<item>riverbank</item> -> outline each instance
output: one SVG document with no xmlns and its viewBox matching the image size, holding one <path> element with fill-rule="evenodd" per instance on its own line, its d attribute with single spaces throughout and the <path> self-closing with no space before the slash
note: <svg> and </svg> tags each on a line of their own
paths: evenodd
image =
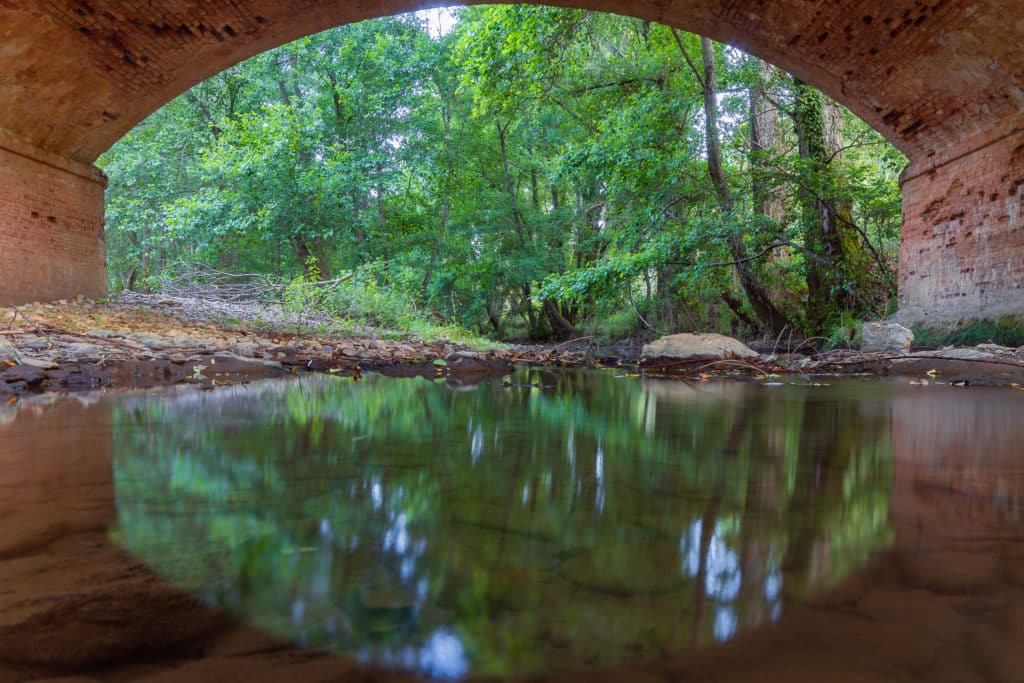
<svg viewBox="0 0 1024 683">
<path fill-rule="evenodd" d="M 448 378 L 454 383 L 470 383 L 486 376 L 502 375 L 516 363 L 577 365 L 588 362 L 586 355 L 567 346 L 496 346 L 481 348 L 444 340 L 429 340 L 387 331 L 362 328 L 347 330 L 342 322 L 310 317 L 299 318 L 279 307 L 232 304 L 163 296 L 131 294 L 97 301 L 84 299 L 0 309 L 0 397 L 51 391 L 77 391 L 110 388 L 144 388 L 185 383 L 196 384 L 206 388 L 307 372 L 355 375 L 373 371 L 390 374 Z"/>
<path fill-rule="evenodd" d="M 703 380 L 725 376 L 777 381 L 812 381 L 815 377 L 852 374 L 906 375 L 910 382 L 984 386 L 1024 385 L 1024 347 L 1017 349 L 987 344 L 966 348 L 921 349 L 903 353 L 867 353 L 851 350 L 836 350 L 814 355 L 763 353 L 751 360 L 709 360 L 692 363 L 659 363 L 641 369 L 631 347 L 611 351 L 586 339 L 552 345 L 496 345 L 484 349 L 444 340 L 430 340 L 384 330 L 352 329 L 341 321 L 312 318 L 302 319 L 278 307 L 223 303 L 134 293 L 98 301 L 83 299 L 0 309 L 0 397 L 10 400 L 21 394 L 113 388 L 144 388 L 186 383 L 206 388 L 310 372 L 360 376 L 364 372 L 443 378 L 451 384 L 471 384 L 507 373 L 515 364 L 626 367 L 645 374 Z"/>
</svg>

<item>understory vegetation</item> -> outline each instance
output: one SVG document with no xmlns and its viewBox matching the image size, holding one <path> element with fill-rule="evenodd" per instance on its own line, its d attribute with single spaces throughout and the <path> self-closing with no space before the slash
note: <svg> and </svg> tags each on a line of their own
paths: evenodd
<svg viewBox="0 0 1024 683">
<path fill-rule="evenodd" d="M 252 58 L 196 86 L 149 117 L 99 160 L 111 179 L 106 202 L 111 287 L 156 292 L 185 264 L 201 264 L 222 273 L 263 273 L 297 284 L 287 302 L 386 327 L 455 326 L 496 339 L 552 340 L 588 336 L 610 339 L 685 331 L 717 331 L 749 338 L 818 338 L 822 344 L 840 344 L 856 335 L 860 320 L 884 316 L 893 306 L 900 219 L 897 179 L 906 159 L 858 118 L 800 80 L 734 48 L 646 21 L 593 12 L 533 6 L 481 6 L 454 10 L 452 25 L 442 32 L 422 15 L 395 16 L 332 29 Z"/>
</svg>

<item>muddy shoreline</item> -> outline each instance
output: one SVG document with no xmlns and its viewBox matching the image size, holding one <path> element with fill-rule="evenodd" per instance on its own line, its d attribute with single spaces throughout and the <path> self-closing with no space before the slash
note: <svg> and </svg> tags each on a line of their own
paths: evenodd
<svg viewBox="0 0 1024 683">
<path fill-rule="evenodd" d="M 64 302 L 0 309 L 0 401 L 16 401 L 19 396 L 51 392 L 76 392 L 103 389 L 132 389 L 191 384 L 203 389 L 315 372 L 358 377 L 365 372 L 444 379 L 451 385 L 466 385 L 504 376 L 518 364 L 566 367 L 616 367 L 627 372 L 697 381 L 726 378 L 783 382 L 812 382 L 816 377 L 845 375 L 906 376 L 911 383 L 965 386 L 1024 386 L 1024 350 L 986 344 L 969 348 L 929 349 L 898 353 L 869 353 L 842 349 L 815 355 L 763 353 L 755 360 L 711 359 L 686 363 L 669 361 L 641 367 L 637 358 L 611 354 L 583 340 L 556 345 L 516 346 L 479 350 L 444 341 L 429 341 L 378 332 L 345 335 L 273 329 L 259 329 L 206 317 L 204 307 L 153 296 L 133 295 L 127 299 Z"/>
</svg>

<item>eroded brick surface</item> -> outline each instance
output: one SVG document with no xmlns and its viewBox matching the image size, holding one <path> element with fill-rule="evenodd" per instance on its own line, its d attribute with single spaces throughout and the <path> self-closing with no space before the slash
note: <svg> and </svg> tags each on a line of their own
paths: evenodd
<svg viewBox="0 0 1024 683">
<path fill-rule="evenodd" d="M 935 168 L 927 161 L 908 167 L 903 185 L 904 208 L 900 271 L 900 299 L 901 315 L 911 321 L 953 322 L 963 318 L 998 317 L 1004 315 L 1024 315 L 1024 128 L 975 150 L 952 151 L 948 161 Z"/>
<path fill-rule="evenodd" d="M 1024 2 L 1000 0 L 770 0 L 580 0 L 571 4 L 658 20 L 735 44 L 774 62 L 825 90 L 869 121 L 914 159 L 1001 126 L 1024 110 L 1024 60 L 1019 49 L 1024 31 Z M 0 1 L 0 90 L 6 100 L 0 110 L 0 126 L 34 145 L 89 163 L 147 114 L 189 86 L 246 57 L 305 34 L 352 21 L 419 8 L 423 0 L 37 0 Z"/>
<path fill-rule="evenodd" d="M 105 292 L 105 248 L 103 230 L 103 183 L 101 179 L 87 177 L 0 147 L 0 305 L 71 298 L 77 295 L 98 296 Z"/>
</svg>

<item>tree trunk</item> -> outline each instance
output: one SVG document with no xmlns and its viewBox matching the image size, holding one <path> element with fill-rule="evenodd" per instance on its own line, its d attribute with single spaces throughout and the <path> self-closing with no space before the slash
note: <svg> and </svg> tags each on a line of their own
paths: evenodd
<svg viewBox="0 0 1024 683">
<path fill-rule="evenodd" d="M 440 248 L 445 236 L 448 221 L 450 213 L 451 203 L 450 196 L 446 194 L 444 199 L 439 227 L 438 237 L 431 253 L 430 260 L 421 285 L 419 297 L 420 301 L 425 301 L 428 288 L 432 278 L 436 265 Z"/>
<path fill-rule="evenodd" d="M 545 311 L 549 319 L 553 331 L 556 337 L 563 340 L 573 338 L 578 335 L 574 327 L 564 316 L 553 299 L 546 299 L 544 302 Z"/>
<path fill-rule="evenodd" d="M 770 166 L 769 157 L 780 153 L 779 116 L 776 106 L 771 100 L 769 83 L 773 67 L 765 62 L 756 60 L 760 72 L 756 83 L 750 92 L 750 125 L 751 147 L 752 189 L 754 209 L 756 213 L 766 216 L 781 224 L 785 218 L 785 206 L 778 192 L 779 188 L 773 185 L 767 177 Z"/>
<path fill-rule="evenodd" d="M 307 244 L 300 237 L 292 237 L 292 245 L 296 255 L 302 267 L 304 272 L 306 272 L 310 263 L 312 253 Z"/>
<path fill-rule="evenodd" d="M 497 129 L 499 140 L 502 164 L 504 172 L 506 191 L 510 199 L 511 209 L 513 217 L 513 226 L 520 240 L 521 246 L 526 246 L 525 231 L 525 223 L 519 208 L 508 156 L 506 135 L 509 125 L 502 126 L 499 120 L 495 124 Z"/>
<path fill-rule="evenodd" d="M 488 319 L 492 326 L 496 335 L 500 340 L 504 335 L 501 324 L 500 315 L 498 309 L 497 311 L 494 304 L 490 299 L 487 302 L 486 308 Z"/>
<path fill-rule="evenodd" d="M 717 79 L 714 45 L 710 39 L 702 38 L 703 76 L 703 96 L 705 119 L 705 131 L 708 171 L 724 212 L 728 215 L 732 213 L 734 206 L 731 194 L 724 173 L 718 128 Z M 761 283 L 753 269 L 742 234 L 739 230 L 728 230 L 727 240 L 740 283 L 757 317 L 766 328 L 776 335 L 781 334 L 791 323 L 773 303 L 767 290 Z"/>
<path fill-rule="evenodd" d="M 812 259 L 807 260 L 808 313 L 812 323 L 819 331 L 836 312 L 854 310 L 858 299 L 856 280 L 850 266 L 850 256 L 858 251 L 856 235 L 851 234 L 851 208 L 836 201 L 829 164 L 842 148 L 842 137 L 835 118 L 830 124 L 823 95 L 802 81 L 794 79 L 794 121 L 801 156 L 808 161 L 813 178 L 805 178 L 800 194 L 803 213 L 804 240 L 807 249 L 823 258 L 819 261 Z"/>
</svg>

